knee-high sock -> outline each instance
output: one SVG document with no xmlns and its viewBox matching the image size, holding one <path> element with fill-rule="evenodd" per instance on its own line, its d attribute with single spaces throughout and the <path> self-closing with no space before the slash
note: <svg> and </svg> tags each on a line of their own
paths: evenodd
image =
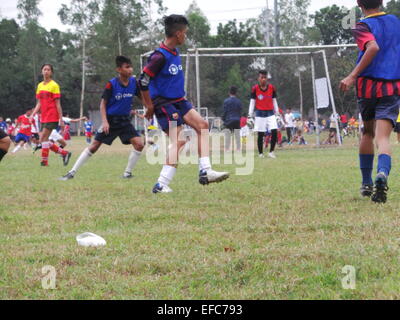
<svg viewBox="0 0 400 320">
<path fill-rule="evenodd" d="M 76 173 L 81 166 L 84 165 L 93 154 L 90 152 L 88 148 L 86 148 L 81 154 L 80 156 L 74 165 L 70 172 L 72 172 Z"/>
<path fill-rule="evenodd" d="M 271 130 L 272 137 L 271 140 L 271 146 L 270 151 L 271 153 L 274 152 L 275 148 L 278 138 L 278 131 L 276 128 L 275 130 Z"/>
<path fill-rule="evenodd" d="M 69 153 L 56 145 L 57 144 L 51 143 L 50 146 L 50 150 L 58 154 L 61 154 L 63 156 L 67 155 Z"/>
<path fill-rule="evenodd" d="M 127 166 L 125 170 L 125 173 L 132 173 L 133 168 L 135 167 L 142 153 L 143 152 L 136 151 L 138 150 L 133 150 L 130 155 L 129 157 Z"/>
<path fill-rule="evenodd" d="M 176 173 L 176 168 L 171 166 L 165 165 L 164 166 L 160 174 L 160 176 L 158 180 L 158 184 L 159 183 L 163 186 L 168 186 L 172 180 Z"/>
<path fill-rule="evenodd" d="M 372 175 L 374 159 L 374 154 L 361 154 L 359 155 L 360 161 L 360 168 L 362 175 L 362 183 L 365 185 L 371 185 L 373 184 Z"/>
<path fill-rule="evenodd" d="M 259 154 L 263 154 L 263 146 L 265 133 L 263 132 L 258 132 L 258 148 Z"/>
<path fill-rule="evenodd" d="M 42 162 L 47 165 L 48 164 L 49 152 L 49 142 L 42 142 Z"/>
<path fill-rule="evenodd" d="M 387 176 L 389 176 L 391 170 L 392 164 L 392 159 L 390 155 L 385 154 L 381 154 L 378 158 L 378 173 L 384 172 L 383 173 Z"/>
</svg>

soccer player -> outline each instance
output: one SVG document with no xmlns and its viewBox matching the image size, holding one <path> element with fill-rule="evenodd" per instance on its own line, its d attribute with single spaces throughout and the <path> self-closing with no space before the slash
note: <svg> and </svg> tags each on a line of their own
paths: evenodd
<svg viewBox="0 0 400 320">
<path fill-rule="evenodd" d="M 363 178 L 361 190 L 361 196 L 370 197 L 374 203 L 383 203 L 387 202 L 388 180 L 392 165 L 390 138 L 391 133 L 399 115 L 400 97 L 400 21 L 396 16 L 387 14 L 381 11 L 382 0 L 358 0 L 358 4 L 365 16 L 356 26 L 353 32 L 360 51 L 356 67 L 346 78 L 342 80 L 340 86 L 343 91 L 347 91 L 356 83 L 358 102 L 364 125 L 364 130 L 360 145 L 360 166 Z M 372 176 L 374 157 L 374 138 L 379 152 L 377 169 L 378 175 L 373 183 Z"/>
<path fill-rule="evenodd" d="M 34 152 L 39 144 L 40 138 L 39 134 L 40 130 L 40 118 L 39 114 L 37 114 L 33 117 L 32 118 L 31 137 L 32 145 Z"/>
<path fill-rule="evenodd" d="M 31 136 L 32 120 L 30 117 L 32 112 L 32 108 L 30 108 L 26 110 L 25 114 L 21 115 L 17 120 L 17 124 L 18 133 L 15 139 L 16 146 L 15 147 L 12 152 L 14 154 L 20 150 L 25 144 L 29 142 Z"/>
<path fill-rule="evenodd" d="M 180 55 L 177 47 L 185 43 L 188 26 L 186 17 L 179 15 L 169 15 L 164 20 L 166 38 L 159 48 L 155 50 L 148 60 L 148 64 L 145 66 L 139 82 L 142 94 L 148 106 L 146 114 L 147 119 L 152 119 L 154 112 L 161 128 L 170 138 L 170 144 L 166 161 L 159 178 L 153 189 L 153 193 L 168 193 L 173 192 L 169 186 L 175 175 L 178 164 L 178 155 L 187 141 L 180 136 L 185 123 L 195 130 L 198 136 L 199 170 L 199 182 L 204 185 L 225 180 L 230 176 L 225 172 L 217 172 L 212 169 L 209 154 L 209 125 L 185 98 L 184 84 L 185 80 Z"/>
<path fill-rule="evenodd" d="M 133 100 L 135 95 L 139 96 L 139 91 L 135 77 L 132 76 L 133 72 L 132 63 L 129 58 L 120 55 L 116 59 L 116 70 L 119 76 L 110 80 L 107 84 L 102 97 L 100 108 L 102 119 L 102 126 L 98 131 L 92 144 L 83 151 L 71 170 L 63 177 L 59 179 L 65 181 L 73 179 L 80 167 L 86 163 L 92 155 L 96 153 L 103 143 L 110 146 L 118 136 L 122 143 L 126 145 L 131 144 L 134 148 L 131 153 L 123 177 L 125 179 L 129 179 L 133 177 L 132 172 L 138 161 L 142 153 L 144 146 L 142 139 L 134 127 L 131 122 L 132 108 Z"/>
<path fill-rule="evenodd" d="M 90 120 L 88 116 L 84 124 L 85 130 L 86 141 L 89 145 L 91 144 L 93 128 L 93 124 L 91 120 Z"/>
<path fill-rule="evenodd" d="M 63 130 L 64 126 L 64 122 L 62 118 L 62 109 L 60 101 L 61 95 L 59 86 L 52 78 L 54 71 L 52 64 L 44 64 L 41 69 L 44 81 L 39 84 L 36 92 L 37 104 L 32 115 L 33 118 L 40 110 L 41 114 L 42 130 L 40 138 L 40 143 L 42 147 L 42 157 L 41 166 L 48 166 L 49 150 L 61 155 L 63 159 L 64 166 L 67 166 L 71 156 L 71 153 L 58 147 L 58 146 L 48 140 L 52 131 L 60 126 Z"/>
<path fill-rule="evenodd" d="M 7 126 L 7 130 L 6 132 L 9 137 L 13 143 L 15 140 L 15 125 L 10 118 L 7 118 L 6 120 Z"/>
<path fill-rule="evenodd" d="M 275 87 L 268 81 L 267 71 L 261 70 L 259 73 L 258 81 L 259 83 L 252 88 L 251 99 L 249 109 L 249 119 L 253 118 L 254 112 L 255 110 L 255 126 L 254 131 L 258 133 L 258 145 L 259 157 L 264 158 L 263 145 L 265 135 L 267 131 L 271 132 L 272 137 L 271 140 L 271 147 L 268 156 L 273 159 L 277 158 L 274 152 L 278 139 L 278 127 L 277 118 L 275 114 L 279 114 L 280 112 L 277 101 L 277 96 Z"/>
<path fill-rule="evenodd" d="M 294 124 L 294 116 L 292 112 L 291 108 L 288 108 L 284 117 L 286 123 L 286 127 L 287 139 L 290 146 L 292 139 L 295 127 Z"/>
<path fill-rule="evenodd" d="M 7 153 L 11 143 L 11 140 L 7 135 L 1 128 L 0 131 L 0 162 Z"/>
<path fill-rule="evenodd" d="M 0 129 L 2 129 L 5 133 L 7 130 L 7 124 L 4 120 L 3 117 L 0 117 Z"/>
</svg>

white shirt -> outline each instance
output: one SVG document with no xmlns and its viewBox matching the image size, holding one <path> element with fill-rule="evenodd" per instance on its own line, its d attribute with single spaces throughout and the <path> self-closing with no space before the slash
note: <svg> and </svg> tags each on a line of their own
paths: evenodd
<svg viewBox="0 0 400 320">
<path fill-rule="evenodd" d="M 286 112 L 285 117 L 286 126 L 290 128 L 294 127 L 294 117 L 292 113 L 287 113 Z"/>
<path fill-rule="evenodd" d="M 34 118 L 33 116 L 33 121 L 35 125 L 32 125 L 31 130 L 32 133 L 39 133 L 40 131 L 39 132 L 40 127 L 39 120 L 39 115 L 37 114 L 35 114 Z"/>
</svg>

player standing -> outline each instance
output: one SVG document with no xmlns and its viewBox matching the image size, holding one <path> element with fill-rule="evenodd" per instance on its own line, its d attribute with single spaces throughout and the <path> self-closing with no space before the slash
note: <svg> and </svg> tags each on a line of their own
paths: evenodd
<svg viewBox="0 0 400 320">
<path fill-rule="evenodd" d="M 271 144 L 270 151 L 268 155 L 271 158 L 277 158 L 274 152 L 278 139 L 278 127 L 277 118 L 275 114 L 279 114 L 280 112 L 277 101 L 277 96 L 275 87 L 268 81 L 267 71 L 261 70 L 259 73 L 258 81 L 259 83 L 252 88 L 251 99 L 249 109 L 249 119 L 253 118 L 254 112 L 255 110 L 255 124 L 254 131 L 258 133 L 258 145 L 259 157 L 263 158 L 264 154 L 263 150 L 264 138 L 267 131 L 271 132 Z"/>
<path fill-rule="evenodd" d="M 220 182 L 228 178 L 229 174 L 225 172 L 217 172 L 212 169 L 209 154 L 209 125 L 185 98 L 184 84 L 185 80 L 180 55 L 177 47 L 185 43 L 189 23 L 183 15 L 171 15 L 164 19 L 166 38 L 150 57 L 142 73 L 139 83 L 142 95 L 149 107 L 146 114 L 147 119 L 152 119 L 154 112 L 161 128 L 170 138 L 170 144 L 166 161 L 159 178 L 153 189 L 153 193 L 168 193 L 172 192 L 169 185 L 176 173 L 179 153 L 187 141 L 179 138 L 185 123 L 195 130 L 198 136 L 199 170 L 199 182 L 204 185 L 216 182 Z"/>
<path fill-rule="evenodd" d="M 116 61 L 117 71 L 119 76 L 110 80 L 107 84 L 101 100 L 100 108 L 102 119 L 102 126 L 99 130 L 92 145 L 83 151 L 71 170 L 63 177 L 59 179 L 65 181 L 73 179 L 80 167 L 86 163 L 94 153 L 96 153 L 103 143 L 110 146 L 118 136 L 122 143 L 126 145 L 131 144 L 134 149 L 131 153 L 128 162 L 123 178 L 128 179 L 132 178 L 132 170 L 136 165 L 142 153 L 144 146 L 143 141 L 139 134 L 131 123 L 132 108 L 133 100 L 135 95 L 139 96 L 139 91 L 135 77 L 132 76 L 133 72 L 132 63 L 129 58 L 122 56 L 117 56 Z"/>
<path fill-rule="evenodd" d="M 60 126 L 63 130 L 64 126 L 64 123 L 62 119 L 62 110 L 60 101 L 61 95 L 59 86 L 52 78 L 54 71 L 53 66 L 49 64 L 44 64 L 41 69 L 44 81 L 39 84 L 36 92 L 37 104 L 32 115 L 33 118 L 40 110 L 41 114 L 42 130 L 40 138 L 40 142 L 42 147 L 42 159 L 41 166 L 48 166 L 49 150 L 62 155 L 64 166 L 67 165 L 71 156 L 71 153 L 58 147 L 58 146 L 48 140 L 52 131 Z"/>
<path fill-rule="evenodd" d="M 84 123 L 85 130 L 86 142 L 90 145 L 92 140 L 93 130 L 93 124 L 91 120 L 87 117 L 85 122 Z"/>
<path fill-rule="evenodd" d="M 362 196 L 371 197 L 372 201 L 378 203 L 383 203 L 387 202 L 388 180 L 392 165 L 390 138 L 391 133 L 399 115 L 400 97 L 400 21 L 396 16 L 387 14 L 381 11 L 382 0 L 358 0 L 358 4 L 361 8 L 365 17 L 357 25 L 353 32 L 360 51 L 356 66 L 349 76 L 342 80 L 340 86 L 343 91 L 348 91 L 356 82 L 358 102 L 364 124 L 364 129 L 360 145 L 360 166 L 363 178 L 361 190 Z M 374 184 L 372 178 L 374 155 L 374 137 L 378 148 L 378 158 L 377 175 Z"/>
</svg>

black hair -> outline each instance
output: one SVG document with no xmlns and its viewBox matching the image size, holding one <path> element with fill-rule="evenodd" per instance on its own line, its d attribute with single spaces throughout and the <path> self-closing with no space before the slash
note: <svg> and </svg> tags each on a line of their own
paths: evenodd
<svg viewBox="0 0 400 320">
<path fill-rule="evenodd" d="M 44 67 L 49 66 L 52 72 L 53 73 L 54 73 L 54 69 L 52 64 L 45 63 L 47 64 L 43 64 L 41 68 L 41 72 L 42 71 Z"/>
<path fill-rule="evenodd" d="M 269 73 L 265 70 L 260 70 L 259 73 L 261 75 L 266 75 Z"/>
<path fill-rule="evenodd" d="M 173 37 L 177 31 L 183 30 L 184 28 L 185 27 L 189 25 L 189 23 L 186 17 L 182 15 L 176 15 L 174 14 L 163 18 L 164 19 L 165 33 L 167 37 Z"/>
<path fill-rule="evenodd" d="M 231 86 L 229 91 L 231 95 L 236 95 L 238 90 L 239 89 L 235 86 Z"/>
<path fill-rule="evenodd" d="M 358 0 L 358 5 L 364 7 L 366 9 L 375 9 L 380 7 L 381 5 L 382 7 L 383 1 L 381 0 Z"/>
<path fill-rule="evenodd" d="M 115 62 L 116 60 L 116 66 L 117 68 L 121 68 L 123 65 L 124 64 L 132 65 L 132 61 L 127 57 L 123 56 L 117 56 Z"/>
</svg>

